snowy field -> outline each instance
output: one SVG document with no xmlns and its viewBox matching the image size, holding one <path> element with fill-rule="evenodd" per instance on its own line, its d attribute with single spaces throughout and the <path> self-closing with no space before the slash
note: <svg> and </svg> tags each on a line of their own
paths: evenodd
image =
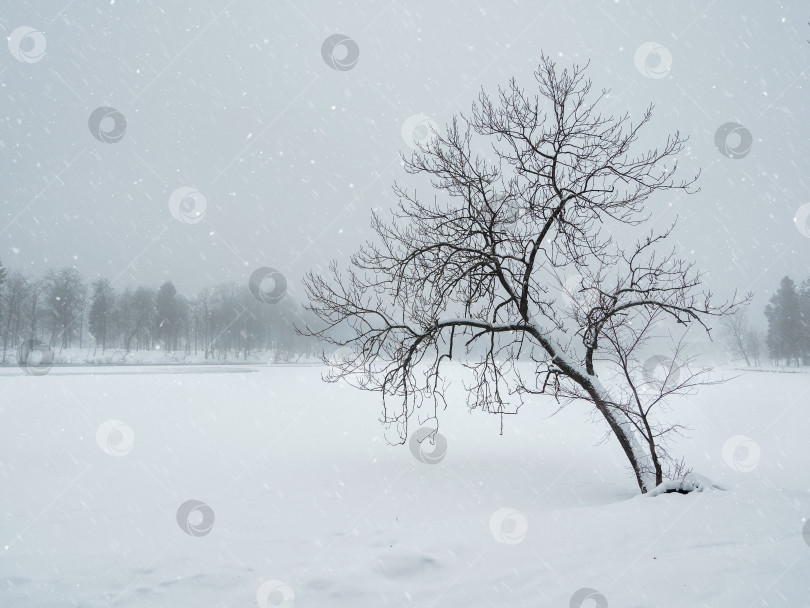
<svg viewBox="0 0 810 608">
<path fill-rule="evenodd" d="M 72 348 L 46 350 L 47 354 L 52 360 L 52 365 L 57 367 L 67 365 L 74 367 L 81 366 L 130 366 L 177 365 L 181 366 L 204 365 L 260 364 L 273 363 L 320 364 L 319 356 L 291 355 L 277 355 L 272 351 L 251 351 L 247 356 L 233 352 L 209 354 L 208 359 L 202 350 L 196 352 L 149 350 L 137 350 L 86 348 Z M 7 350 L 3 365 L 17 366 L 19 348 Z M 41 362 L 43 353 L 38 352 L 33 355 L 35 363 Z M 175 370 L 168 373 L 177 373 Z"/>
<path fill-rule="evenodd" d="M 13 366 L 0 369 L 0 457 L 1 509 L 0 605 L 4 608 L 222 606 L 271 606 L 567 607 L 580 588 L 599 591 L 581 606 L 639 607 L 797 607 L 810 605 L 810 549 L 802 534 L 805 519 L 810 518 L 810 444 L 810 374 L 750 373 L 677 404 L 678 417 L 693 429 L 676 447 L 694 469 L 727 488 L 686 495 L 639 496 L 615 440 L 598 445 L 602 428 L 589 423 L 586 407 L 574 405 L 550 419 L 551 404 L 536 401 L 506 420 L 502 437 L 497 417 L 467 412 L 460 395 L 441 418 L 448 452 L 438 464 L 419 462 L 407 445 L 391 447 L 384 441 L 376 396 L 320 381 L 321 368 L 306 366 L 231 365 L 226 367 L 56 367 L 43 377 L 27 376 Z M 751 440 L 734 451 L 739 435 Z"/>
</svg>

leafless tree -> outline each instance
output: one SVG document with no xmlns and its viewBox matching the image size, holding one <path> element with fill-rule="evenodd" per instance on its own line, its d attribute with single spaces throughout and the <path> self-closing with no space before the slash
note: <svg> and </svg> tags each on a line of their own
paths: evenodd
<svg viewBox="0 0 810 608">
<path fill-rule="evenodd" d="M 752 327 L 747 330 L 745 338 L 750 355 L 752 358 L 755 366 L 759 367 L 761 363 L 761 357 L 765 342 L 764 332 L 760 329 L 755 327 Z"/>
<path fill-rule="evenodd" d="M 45 302 L 51 319 L 51 332 L 50 345 L 54 346 L 58 343 L 60 350 L 71 346 L 76 338 L 80 339 L 82 327 L 84 302 L 86 295 L 86 285 L 78 271 L 71 266 L 57 270 L 50 270 L 45 274 L 46 292 L 46 298 Z"/>
<path fill-rule="evenodd" d="M 666 318 L 677 327 L 697 326 L 709 332 L 707 320 L 735 309 L 737 297 L 717 305 L 692 263 L 660 250 L 672 227 L 659 234 L 648 232 L 627 246 L 611 236 L 623 226 L 637 227 L 650 219 L 644 205 L 655 193 L 692 192 L 697 176 L 678 181 L 676 157 L 686 141 L 675 132 L 658 148 L 635 152 L 638 135 L 651 119 L 652 106 L 634 124 L 626 114 L 617 118 L 603 115 L 598 109 L 608 92 L 593 93 L 580 65 L 561 71 L 545 56 L 535 74 L 540 95 L 529 94 L 513 80 L 493 98 L 482 91 L 469 116 L 460 115 L 403 163 L 408 173 L 427 177 L 443 199 L 424 200 L 415 190 L 395 185 L 400 202 L 388 220 L 375 213 L 371 222 L 378 238 L 360 248 L 344 272 L 333 263 L 327 276 L 310 272 L 305 280 L 310 309 L 324 322 L 324 328 L 301 330 L 329 341 L 343 355 L 332 359 L 327 381 L 343 379 L 360 388 L 382 393 L 384 420 L 406 441 L 409 417 L 421 407 L 432 408 L 432 417 L 445 405 L 444 361 L 461 357 L 475 379 L 468 389 L 468 407 L 503 414 L 516 412 L 527 395 L 552 395 L 562 406 L 576 398 L 591 401 L 628 458 L 640 490 L 645 493 L 662 481 L 660 438 L 669 429 L 653 423 L 654 409 L 675 392 L 693 389 L 702 378 L 689 375 L 651 400 L 640 396 L 636 344 L 649 331 L 651 319 Z M 473 136 L 488 138 L 496 160 L 488 161 L 472 151 Z M 604 374 L 606 385 L 596 368 L 618 369 L 620 373 Z"/>
<path fill-rule="evenodd" d="M 661 339 L 655 329 L 666 311 L 658 307 L 642 307 L 630 323 L 622 319 L 617 322 L 609 321 L 601 331 L 609 347 L 601 352 L 610 365 L 603 366 L 606 384 L 613 388 L 611 396 L 615 407 L 623 412 L 634 428 L 652 462 L 657 485 L 668 479 L 673 480 L 687 472 L 683 461 L 672 457 L 668 450 L 668 441 L 673 433 L 678 434 L 686 427 L 676 422 L 662 423 L 657 414 L 668 409 L 669 397 L 691 395 L 700 387 L 721 382 L 710 377 L 709 368 L 696 367 L 696 355 L 688 355 L 684 346 L 685 331 L 678 336 L 667 334 L 668 353 L 645 357 L 648 343 Z M 576 386 L 570 397 L 591 401 L 589 395 Z"/>
<path fill-rule="evenodd" d="M 733 360 L 745 360 L 746 366 L 751 367 L 751 359 L 748 339 L 749 331 L 747 317 L 744 310 L 739 309 L 730 314 L 725 316 L 722 321 L 722 335 Z"/>
<path fill-rule="evenodd" d="M 19 271 L 13 271 L 5 280 L 2 293 L 0 295 L 0 301 L 4 315 L 4 321 L 2 329 L 3 337 L 3 349 L 1 361 L 5 361 L 8 348 L 14 349 L 22 337 L 24 330 L 22 326 L 25 300 L 27 296 L 28 278 Z"/>
<path fill-rule="evenodd" d="M 32 278 L 29 281 L 29 297 L 28 306 L 29 310 L 28 315 L 30 323 L 29 338 L 34 339 L 38 338 L 38 321 L 42 313 L 41 308 L 41 301 L 45 292 L 46 287 L 42 279 Z"/>
</svg>

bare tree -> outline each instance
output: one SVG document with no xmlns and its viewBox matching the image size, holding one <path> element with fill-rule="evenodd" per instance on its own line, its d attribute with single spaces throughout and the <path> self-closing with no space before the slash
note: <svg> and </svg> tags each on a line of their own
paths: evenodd
<svg viewBox="0 0 810 608">
<path fill-rule="evenodd" d="M 18 340 L 22 337 L 23 329 L 22 325 L 25 300 L 28 294 L 28 278 L 19 271 L 12 271 L 6 279 L 0 300 L 4 313 L 4 321 L 2 329 L 3 335 L 3 352 L 1 361 L 5 361 L 7 350 L 16 348 Z"/>
<path fill-rule="evenodd" d="M 580 67 L 561 71 L 545 56 L 535 74 L 540 95 L 528 95 L 513 79 L 493 100 L 483 90 L 469 117 L 461 115 L 403 163 L 408 173 L 427 176 L 444 198 L 426 202 L 413 190 L 394 185 L 400 201 L 389 222 L 375 213 L 371 223 L 379 238 L 363 246 L 352 258 L 352 267 L 341 273 L 334 262 L 328 277 L 309 272 L 305 281 L 311 309 L 324 323 L 325 329 L 304 328 L 304 332 L 324 339 L 348 354 L 334 361 L 326 380 L 343 379 L 363 389 L 382 393 L 385 422 L 395 427 L 405 442 L 409 418 L 419 407 L 446 407 L 442 364 L 462 351 L 482 353 L 466 362 L 475 379 L 468 389 L 468 407 L 503 414 L 516 412 L 527 394 L 549 394 L 564 403 L 581 397 L 593 403 L 626 453 L 641 492 L 646 492 L 662 481 L 653 426 L 640 441 L 649 406 L 641 417 L 629 414 L 640 406 L 627 400 L 631 385 L 607 388 L 595 371 L 599 356 L 620 362 L 637 320 L 660 314 L 682 327 L 694 323 L 709 331 L 704 319 L 731 311 L 736 301 L 715 305 L 694 265 L 657 250 L 672 228 L 661 234 L 650 233 L 624 248 L 610 235 L 622 226 L 637 226 L 649 218 L 643 207 L 653 193 L 690 190 L 698 176 L 676 182 L 676 157 L 685 142 L 676 132 L 661 147 L 640 153 L 631 152 L 642 128 L 651 120 L 651 106 L 634 125 L 626 114 L 618 118 L 603 116 L 597 108 L 608 92 L 593 95 Z M 473 134 L 489 138 L 497 161 L 490 163 L 471 151 Z M 520 374 L 521 359 L 531 366 L 532 374 Z M 349 338 L 335 337 L 350 328 Z"/>
<path fill-rule="evenodd" d="M 747 330 L 745 337 L 745 341 L 747 345 L 749 353 L 753 360 L 755 366 L 760 367 L 762 353 L 765 343 L 764 333 L 760 328 L 752 327 Z"/>
<path fill-rule="evenodd" d="M 89 330 L 96 342 L 96 347 L 101 344 L 103 353 L 106 350 L 108 342 L 108 335 L 113 315 L 113 309 L 116 296 L 114 289 L 108 279 L 102 278 L 93 282 L 92 286 L 93 290 L 92 298 L 88 321 Z"/>
<path fill-rule="evenodd" d="M 80 337 L 82 327 L 83 311 L 86 292 L 86 286 L 77 270 L 71 267 L 67 267 L 59 270 L 50 270 L 45 274 L 46 292 L 46 303 L 51 319 L 51 335 L 50 344 L 55 346 L 58 337 L 60 350 L 71 346 L 75 338 Z"/>
<path fill-rule="evenodd" d="M 707 368 L 695 368 L 696 355 L 688 355 L 684 346 L 686 331 L 677 336 L 668 334 L 669 353 L 645 358 L 643 354 L 648 344 L 660 338 L 655 329 L 667 311 L 658 307 L 642 307 L 631 322 L 610 320 L 601 331 L 609 345 L 602 354 L 611 365 L 603 367 L 607 385 L 613 387 L 613 404 L 630 420 L 646 451 L 650 456 L 655 473 L 656 484 L 661 484 L 666 479 L 674 480 L 686 473 L 683 461 L 672 457 L 668 450 L 668 441 L 673 433 L 679 434 L 686 427 L 676 422 L 662 423 L 656 415 L 667 408 L 669 398 L 676 395 L 691 395 L 701 386 L 716 384 L 721 381 L 711 379 Z M 569 397 L 591 400 L 579 386 Z"/>
<path fill-rule="evenodd" d="M 152 330 L 155 313 L 155 290 L 144 287 L 139 287 L 133 291 L 127 287 L 119 296 L 117 309 L 115 314 L 121 335 L 122 346 L 127 354 L 132 350 L 134 341 L 135 350 L 146 349 L 151 349 L 153 342 Z"/>
<path fill-rule="evenodd" d="M 42 312 L 40 307 L 41 301 L 45 292 L 45 285 L 43 281 L 39 279 L 33 278 L 29 280 L 29 298 L 28 307 L 29 311 L 28 315 L 30 324 L 29 335 L 29 339 L 37 339 L 38 335 L 38 322 Z"/>
<path fill-rule="evenodd" d="M 751 358 L 749 354 L 749 346 L 748 339 L 749 331 L 747 317 L 744 310 L 739 309 L 724 317 L 722 321 L 722 334 L 733 360 L 744 360 L 747 366 L 751 367 Z"/>
</svg>

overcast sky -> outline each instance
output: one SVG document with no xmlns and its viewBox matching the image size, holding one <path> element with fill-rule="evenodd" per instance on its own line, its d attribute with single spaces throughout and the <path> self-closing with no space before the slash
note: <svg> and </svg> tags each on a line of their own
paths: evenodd
<svg viewBox="0 0 810 608">
<path fill-rule="evenodd" d="M 684 168 L 702 169 L 701 192 L 688 198 L 665 194 L 650 204 L 660 226 L 680 215 L 677 246 L 709 273 L 708 285 L 722 295 L 735 287 L 754 290 L 756 319 L 782 275 L 810 276 L 810 241 L 794 223 L 798 208 L 810 202 L 810 132 L 808 83 L 810 78 L 810 8 L 805 1 L 719 0 L 712 2 L 543 1 L 535 2 L 371 2 L 216 0 L 181 2 L 1 0 L 0 24 L 10 48 L 0 50 L 0 258 L 7 266 L 41 274 L 47 268 L 75 265 L 88 280 L 104 275 L 120 286 L 173 281 L 181 293 L 193 294 L 203 286 L 229 280 L 244 281 L 259 266 L 277 267 L 288 276 L 291 296 L 301 296 L 300 279 L 307 270 L 347 256 L 369 235 L 369 210 L 393 205 L 392 181 L 406 178 L 398 159 L 411 125 L 431 119 L 442 125 L 458 112 L 468 110 L 480 87 L 492 91 L 512 76 L 529 86 L 542 51 L 564 63 L 589 61 L 595 88 L 612 88 L 609 111 L 638 113 L 650 102 L 657 106 L 645 143 L 654 143 L 675 129 L 691 137 Z M 351 42 L 334 50 L 344 69 L 333 69 L 322 56 L 323 41 L 338 33 L 353 40 L 359 53 L 355 64 Z M 99 106 L 119 111 L 101 125 L 117 141 L 104 143 L 92 135 L 89 120 Z M 724 140 L 741 158 L 728 158 L 715 145 L 715 133 L 727 122 L 742 126 Z M 198 205 L 170 208 L 172 193 L 184 187 Z"/>
</svg>

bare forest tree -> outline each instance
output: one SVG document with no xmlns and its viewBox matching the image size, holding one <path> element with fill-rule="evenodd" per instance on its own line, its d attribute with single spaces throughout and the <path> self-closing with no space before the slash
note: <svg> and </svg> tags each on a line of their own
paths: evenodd
<svg viewBox="0 0 810 608">
<path fill-rule="evenodd" d="M 16 347 L 15 336 L 20 335 L 24 329 L 24 315 L 26 303 L 26 294 L 27 281 L 24 275 L 18 271 L 13 271 L 6 277 L 0 297 L 4 320 L 2 329 L 3 335 L 3 361 L 5 359 L 8 349 Z"/>
<path fill-rule="evenodd" d="M 57 345 L 60 349 L 69 347 L 73 339 L 81 335 L 84 307 L 87 288 L 76 268 L 64 268 L 47 272 L 45 276 L 46 290 L 46 303 L 49 316 L 51 333 L 50 344 L 53 348 Z"/>
<path fill-rule="evenodd" d="M 762 357 L 762 352 L 765 345 L 765 340 L 764 333 L 760 328 L 752 327 L 748 329 L 746 336 L 746 345 L 747 343 L 749 353 L 753 361 L 754 366 L 760 367 L 761 363 Z"/>
<path fill-rule="evenodd" d="M 45 285 L 44 281 L 34 278 L 28 278 L 28 313 L 27 317 L 29 321 L 28 339 L 36 339 L 38 336 L 38 321 L 41 314 L 41 305 L 45 289 Z"/>
<path fill-rule="evenodd" d="M 722 321 L 722 334 L 728 348 L 730 354 L 733 360 L 745 360 L 746 366 L 751 367 L 752 354 L 750 354 L 751 348 L 749 341 L 749 334 L 750 330 L 748 326 L 747 317 L 744 310 L 739 309 L 732 314 L 727 315 Z"/>
<path fill-rule="evenodd" d="M 493 98 L 482 91 L 469 116 L 460 115 L 403 163 L 408 174 L 426 177 L 443 198 L 424 199 L 414 190 L 395 184 L 399 204 L 389 221 L 375 213 L 371 222 L 378 238 L 362 247 L 343 273 L 334 262 L 327 277 L 311 272 L 305 281 L 312 311 L 325 323 L 325 329 L 304 328 L 303 332 L 329 341 L 344 354 L 332 359 L 327 381 L 345 380 L 359 388 L 382 393 L 385 421 L 406 441 L 409 418 L 421 407 L 431 408 L 434 419 L 447 402 L 443 362 L 460 357 L 475 379 L 468 388 L 468 407 L 501 414 L 515 413 L 528 395 L 550 395 L 562 405 L 579 398 L 593 404 L 624 451 L 642 494 L 663 482 L 664 437 L 678 427 L 657 425 L 654 413 L 670 396 L 690 391 L 707 379 L 679 368 L 680 377 L 647 391 L 638 358 L 640 346 L 663 323 L 709 331 L 707 320 L 734 310 L 737 299 L 717 304 L 693 264 L 661 249 L 673 226 L 660 233 L 646 231 L 634 243 L 623 245 L 611 236 L 623 226 L 638 227 L 650 218 L 645 206 L 651 196 L 668 192 L 692 192 L 697 176 L 677 181 L 677 157 L 686 141 L 676 132 L 658 148 L 635 152 L 638 135 L 651 119 L 652 106 L 633 124 L 627 114 L 617 118 L 603 115 L 599 109 L 608 92 L 594 93 L 580 66 L 561 71 L 545 56 L 535 74 L 540 95 L 529 94 L 513 80 Z M 475 153 L 474 136 L 489 138 L 494 161 Z M 675 362 L 680 339 L 669 340 Z"/>
<path fill-rule="evenodd" d="M 94 338 L 97 346 L 100 345 L 103 353 L 106 349 L 109 331 L 112 321 L 115 296 L 114 291 L 108 279 L 99 279 L 92 284 L 93 291 L 91 303 L 89 311 L 88 326 L 90 332 Z"/>
</svg>

